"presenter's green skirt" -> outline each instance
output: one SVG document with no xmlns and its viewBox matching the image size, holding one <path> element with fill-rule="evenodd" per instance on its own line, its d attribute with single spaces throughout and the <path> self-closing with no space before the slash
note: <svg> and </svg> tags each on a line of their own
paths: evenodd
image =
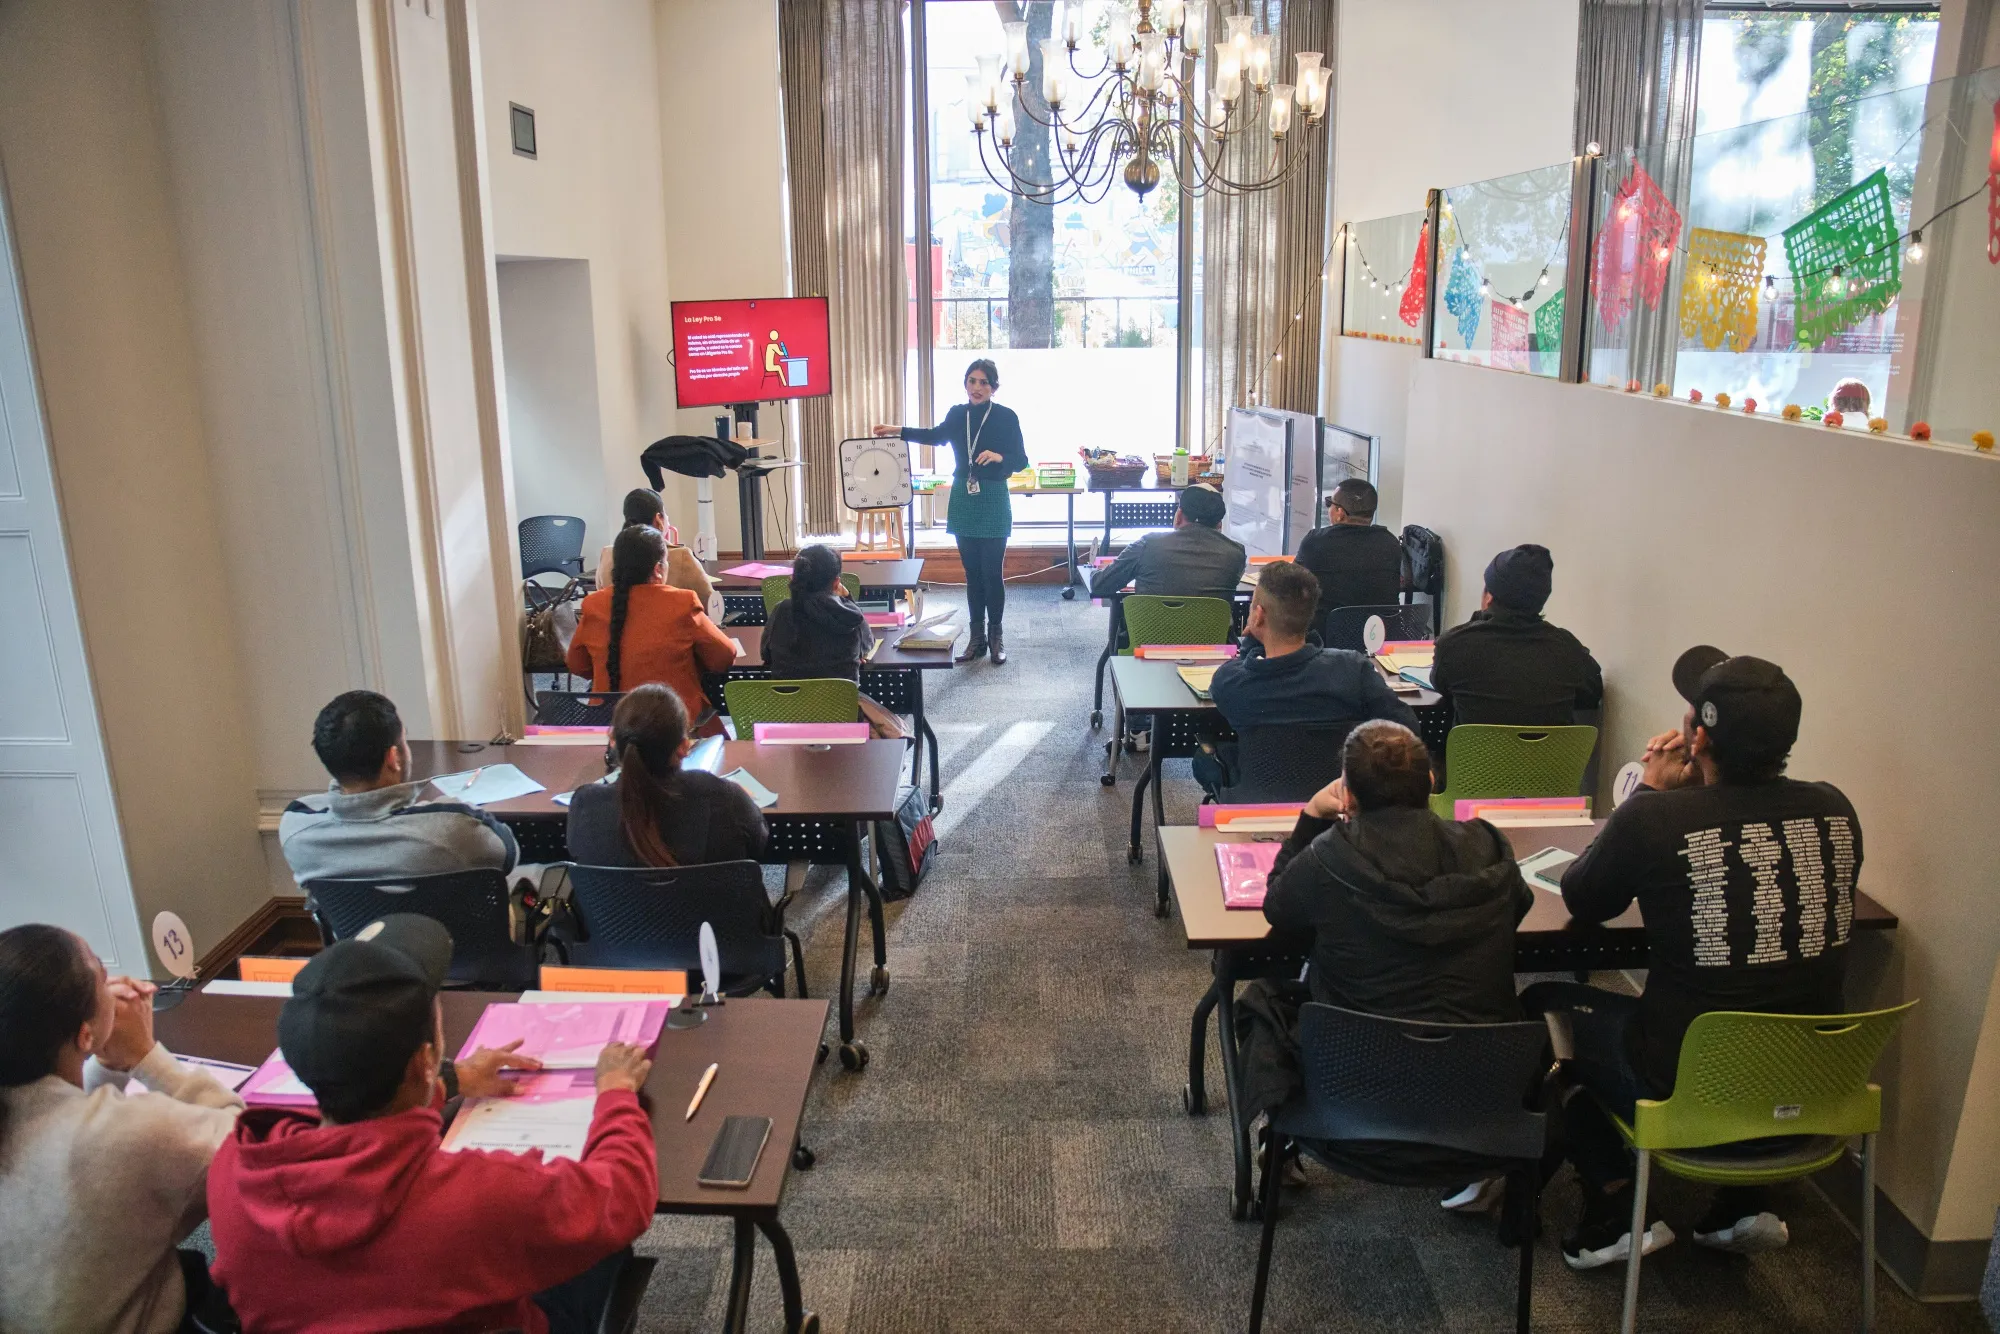
<svg viewBox="0 0 2000 1334">
<path fill-rule="evenodd" d="M 973 538 L 1007 538 L 1011 532 L 1011 501 L 1005 481 L 981 480 L 979 494 L 967 492 L 965 478 L 955 476 L 948 505 L 947 530 L 951 535 Z"/>
</svg>

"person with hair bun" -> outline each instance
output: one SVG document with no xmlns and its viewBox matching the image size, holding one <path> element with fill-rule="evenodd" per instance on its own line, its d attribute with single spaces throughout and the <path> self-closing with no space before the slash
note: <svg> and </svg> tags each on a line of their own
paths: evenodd
<svg viewBox="0 0 2000 1334">
<path fill-rule="evenodd" d="M 207 1169 L 243 1106 L 240 1098 L 204 1072 L 182 1064 L 153 1038 L 153 983 L 108 974 L 89 945 L 55 925 L 28 924 L 0 932 L 0 1331 L 111 1331 L 117 1334 L 166 1334 L 184 1328 L 187 1311 L 213 1299 L 202 1254 L 174 1247 L 205 1218 Z M 149 1093 L 127 1097 L 135 1078 Z"/>
<path fill-rule="evenodd" d="M 1000 384 L 996 363 L 981 357 L 969 365 L 963 378 L 968 402 L 953 406 L 939 425 L 932 427 L 876 425 L 873 434 L 928 445 L 949 444 L 954 454 L 954 473 L 946 527 L 956 538 L 966 578 L 970 641 L 956 661 L 969 662 L 989 654 L 996 667 L 1008 660 L 1001 629 L 1005 602 L 1004 552 L 1011 529 L 1011 505 L 1007 483 L 1011 475 L 1029 467 L 1018 416 L 1010 409 L 991 401 Z"/>
<path fill-rule="evenodd" d="M 681 761 L 691 748 L 688 715 L 678 696 L 664 685 L 647 684 L 629 691 L 613 711 L 607 761 L 613 772 L 603 781 L 578 788 L 570 800 L 566 840 L 573 859 L 580 864 L 617 867 L 672 866 L 761 858 L 767 839 L 766 821 L 748 794 L 734 783 L 704 771 L 682 769 Z"/>
<path fill-rule="evenodd" d="M 722 674 L 735 662 L 736 645 L 706 614 L 696 593 L 664 584 L 665 541 L 658 529 L 636 525 L 621 532 L 613 544 L 612 582 L 583 599 L 578 626 L 565 658 L 571 672 L 590 678 L 592 690 L 619 693 L 647 683 L 663 684 L 676 692 L 690 717 L 701 719 L 704 735 L 721 730 L 701 685 L 701 673 Z"/>
</svg>

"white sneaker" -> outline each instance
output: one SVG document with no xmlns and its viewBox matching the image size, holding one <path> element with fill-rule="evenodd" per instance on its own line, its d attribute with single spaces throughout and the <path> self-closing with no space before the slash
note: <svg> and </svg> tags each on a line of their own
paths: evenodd
<svg viewBox="0 0 2000 1334">
<path fill-rule="evenodd" d="M 1620 1235 L 1612 1244 L 1594 1250 L 1581 1248 L 1573 1252 L 1567 1245 L 1563 1248 L 1564 1261 L 1574 1270 L 1581 1272 L 1609 1265 L 1626 1263 L 1629 1259 L 1631 1234 L 1629 1230 Z M 1641 1252 L 1642 1256 L 1649 1256 L 1673 1243 L 1676 1238 L 1670 1227 L 1662 1220 L 1657 1220 L 1646 1230 Z"/>
<path fill-rule="evenodd" d="M 1730 1226 L 1711 1232 L 1694 1232 L 1694 1239 L 1698 1244 L 1718 1250 L 1738 1254 L 1753 1254 L 1781 1249 L 1789 1243 L 1788 1225 L 1773 1213 L 1761 1212 L 1738 1219 Z"/>
<path fill-rule="evenodd" d="M 1505 1177 L 1497 1177 L 1477 1181 L 1440 1200 L 1440 1207 L 1448 1211 L 1471 1214 L 1488 1212 L 1499 1204 L 1504 1195 Z"/>
</svg>

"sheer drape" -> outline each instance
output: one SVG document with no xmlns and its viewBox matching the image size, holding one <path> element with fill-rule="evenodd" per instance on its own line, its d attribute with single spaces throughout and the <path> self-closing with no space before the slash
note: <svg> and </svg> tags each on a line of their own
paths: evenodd
<svg viewBox="0 0 2000 1334">
<path fill-rule="evenodd" d="M 1219 444 L 1229 408 L 1254 403 L 1310 413 L 1317 410 L 1321 331 L 1320 275 L 1326 252 L 1326 200 L 1332 139 L 1332 117 L 1310 130 L 1295 113 L 1292 151 L 1306 150 L 1307 158 L 1279 188 L 1238 197 L 1209 194 L 1201 203 L 1203 446 Z M 1274 81 L 1292 82 L 1297 51 L 1322 51 L 1329 67 L 1336 66 L 1336 0 L 1264 0 L 1248 8 L 1258 19 L 1258 30 L 1275 33 Z M 1225 147 L 1227 175 L 1254 180 L 1269 173 L 1271 137 L 1260 125 L 1232 137 Z"/>
<path fill-rule="evenodd" d="M 1580 155 L 1593 140 L 1604 150 L 1605 194 L 1615 190 L 1634 158 L 1645 165 L 1684 217 L 1688 206 L 1704 0 L 1581 0 L 1573 147 Z M 1669 296 L 1655 308 L 1636 305 L 1630 330 L 1630 376 L 1646 384 L 1672 382 L 1679 330 L 1672 294 L 1680 291 L 1681 259 L 1677 253 L 1665 287 Z"/>
<path fill-rule="evenodd" d="M 900 420 L 903 409 L 907 322 L 903 252 L 903 37 L 900 0 L 780 0 L 780 34 L 794 294 L 830 298 L 833 396 L 799 404 L 806 531 L 822 534 L 838 532 L 842 524 L 837 441 L 865 433 L 874 422 Z"/>
</svg>

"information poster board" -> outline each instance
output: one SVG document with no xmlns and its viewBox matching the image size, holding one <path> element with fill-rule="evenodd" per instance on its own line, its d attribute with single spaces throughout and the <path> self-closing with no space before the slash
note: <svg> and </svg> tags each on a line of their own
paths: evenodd
<svg viewBox="0 0 2000 1334">
<path fill-rule="evenodd" d="M 1225 429 L 1226 451 L 1224 494 L 1227 510 L 1221 530 L 1243 545 L 1250 556 L 1285 556 L 1291 467 L 1289 414 L 1237 407 L 1230 411 Z"/>
</svg>

